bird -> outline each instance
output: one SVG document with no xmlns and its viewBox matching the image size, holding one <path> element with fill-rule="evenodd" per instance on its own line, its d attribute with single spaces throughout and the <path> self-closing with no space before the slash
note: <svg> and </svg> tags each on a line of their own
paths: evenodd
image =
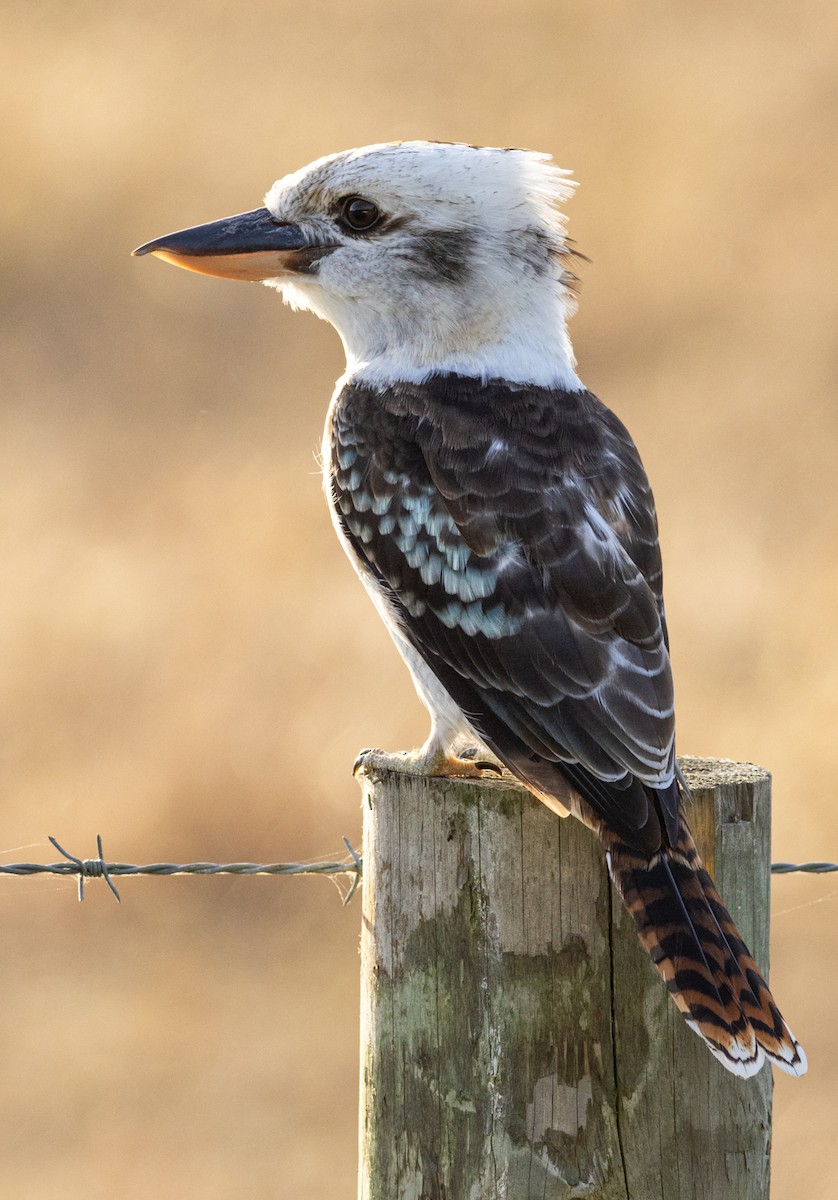
<svg viewBox="0 0 838 1200">
<path fill-rule="evenodd" d="M 622 421 L 584 386 L 577 372 L 567 324 L 576 307 L 576 257 L 562 209 L 576 184 L 545 152 L 445 142 L 406 141 L 366 146 L 326 156 L 275 181 L 260 208 L 153 239 L 134 250 L 203 274 L 268 284 L 294 309 L 308 310 L 334 325 L 343 343 L 347 364 L 328 409 L 323 448 L 325 486 L 338 536 L 401 653 L 432 722 L 423 748 L 394 755 L 371 749 L 360 754 L 357 769 L 478 777 L 504 769 L 556 813 L 581 820 L 601 842 L 611 880 L 635 922 L 640 940 L 685 1019 L 726 1069 L 749 1078 L 767 1061 L 795 1076 L 806 1072 L 806 1059 L 698 855 L 686 814 L 689 790 L 676 762 L 673 682 L 663 596 L 658 524 L 651 488 L 636 446 Z"/>
</svg>

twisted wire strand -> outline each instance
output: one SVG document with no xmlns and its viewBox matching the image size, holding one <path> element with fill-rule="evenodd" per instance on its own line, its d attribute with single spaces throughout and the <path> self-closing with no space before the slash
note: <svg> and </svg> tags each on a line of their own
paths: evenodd
<svg viewBox="0 0 838 1200">
<path fill-rule="evenodd" d="M 49 864 L 27 863 L 0 864 L 0 874 L 19 876 L 49 874 L 78 877 L 78 899 L 84 900 L 84 880 L 90 878 L 103 878 L 119 903 L 120 895 L 112 880 L 113 876 L 147 875 L 162 876 L 187 875 L 331 875 L 340 874 L 352 876 L 352 883 L 343 901 L 345 905 L 351 900 L 361 881 L 363 870 L 363 861 L 346 837 L 342 838 L 350 856 L 348 860 L 301 863 L 266 863 L 238 862 L 226 863 L 198 862 L 179 864 L 161 862 L 141 865 L 104 861 L 101 836 L 97 835 L 98 858 L 82 859 L 68 852 L 50 835 L 49 840 L 64 857 L 66 861 Z"/>
<path fill-rule="evenodd" d="M 51 835 L 49 840 L 64 857 L 64 861 L 50 864 L 26 863 L 0 864 L 0 875 L 21 876 L 44 874 L 78 877 L 78 900 L 84 899 L 84 879 L 104 878 L 118 902 L 121 898 L 113 880 L 113 876 L 237 875 L 242 876 L 269 875 L 279 876 L 318 875 L 347 875 L 352 877 L 351 885 L 343 901 L 346 905 L 352 898 L 362 879 L 364 862 L 344 836 L 343 841 L 350 856 L 348 860 L 300 863 L 292 862 L 267 863 L 237 862 L 226 863 L 196 862 L 181 864 L 162 862 L 141 865 L 105 861 L 103 854 L 101 837 L 97 835 L 98 858 L 82 859 L 68 852 Z M 838 863 L 822 862 L 793 863 L 777 862 L 771 864 L 771 873 L 778 875 L 794 873 L 821 874 L 838 872 Z"/>
</svg>

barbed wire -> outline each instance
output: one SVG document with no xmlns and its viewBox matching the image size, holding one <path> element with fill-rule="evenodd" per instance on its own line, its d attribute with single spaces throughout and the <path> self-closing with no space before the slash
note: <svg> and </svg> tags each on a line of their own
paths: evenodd
<svg viewBox="0 0 838 1200">
<path fill-rule="evenodd" d="M 350 856 L 349 860 L 300 863 L 266 863 L 237 862 L 225 863 L 198 862 L 179 864 L 162 862 L 140 865 L 105 861 L 103 854 L 101 835 L 97 835 L 98 858 L 82 859 L 68 852 L 50 835 L 49 840 L 64 857 L 66 861 L 49 864 L 27 863 L 0 864 L 0 874 L 19 876 L 46 874 L 78 877 L 78 900 L 84 900 L 84 880 L 92 878 L 104 878 L 117 901 L 122 900 L 113 881 L 112 876 L 149 875 L 164 876 L 187 875 L 236 875 L 243 876 L 266 875 L 348 875 L 354 877 L 342 903 L 349 904 L 362 879 L 363 861 L 345 836 L 343 840 Z"/>
<path fill-rule="evenodd" d="M 344 905 L 349 903 L 361 882 L 363 873 L 363 861 L 345 836 L 343 841 L 350 856 L 349 860 L 258 864 L 249 862 L 216 863 L 198 862 L 179 864 L 162 862 L 140 865 L 106 861 L 103 856 L 102 839 L 97 835 L 98 857 L 84 860 L 65 850 L 51 835 L 49 840 L 66 861 L 46 864 L 24 862 L 0 865 L 0 874 L 23 876 L 46 874 L 78 877 L 78 900 L 84 900 L 84 879 L 103 878 L 118 902 L 122 900 L 113 881 L 113 876 L 235 875 L 244 876 L 267 875 L 347 875 L 352 877 L 351 884 L 343 900 Z M 822 862 L 795 863 L 777 862 L 771 864 L 771 873 L 778 875 L 794 873 L 821 874 L 838 872 L 838 863 Z"/>
</svg>

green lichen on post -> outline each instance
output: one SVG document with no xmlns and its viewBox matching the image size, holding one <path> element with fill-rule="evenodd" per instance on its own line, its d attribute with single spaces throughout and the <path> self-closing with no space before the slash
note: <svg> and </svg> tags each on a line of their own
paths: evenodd
<svg viewBox="0 0 838 1200">
<path fill-rule="evenodd" d="M 516 786 L 387 775 L 365 783 L 365 865 L 362 981 L 361 1200 L 547 1200 L 586 1196 L 606 1200 L 710 1200 L 767 1196 L 747 1182 L 766 1173 L 771 1083 L 736 1080 L 722 1069 L 684 1026 L 637 944 L 633 929 L 614 900 L 596 843 L 576 821 L 561 821 Z M 725 819 L 714 846 L 720 863 L 733 851 L 758 859 L 767 826 L 767 782 L 762 775 L 764 795 L 756 795 L 755 822 L 743 819 L 751 783 L 700 791 L 695 816 L 717 807 Z M 738 897 L 730 901 L 746 935 L 752 932 Z M 751 1118 L 761 1123 L 762 1137 L 754 1136 Z M 750 885 L 760 890 L 752 860 Z"/>
</svg>

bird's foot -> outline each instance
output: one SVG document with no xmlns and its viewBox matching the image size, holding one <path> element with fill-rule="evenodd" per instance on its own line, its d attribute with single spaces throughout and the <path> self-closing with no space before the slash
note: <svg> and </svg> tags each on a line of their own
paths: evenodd
<svg viewBox="0 0 838 1200">
<path fill-rule="evenodd" d="M 436 746 L 425 746 L 418 750 L 390 753 L 377 749 L 366 749 L 360 752 L 353 766 L 353 776 L 361 774 L 371 776 L 388 772 L 402 773 L 417 776 L 446 777 L 480 779 L 489 774 L 499 777 L 504 774 L 502 767 L 495 762 L 478 756 L 486 752 L 479 748 L 469 748 L 456 755 Z"/>
</svg>

